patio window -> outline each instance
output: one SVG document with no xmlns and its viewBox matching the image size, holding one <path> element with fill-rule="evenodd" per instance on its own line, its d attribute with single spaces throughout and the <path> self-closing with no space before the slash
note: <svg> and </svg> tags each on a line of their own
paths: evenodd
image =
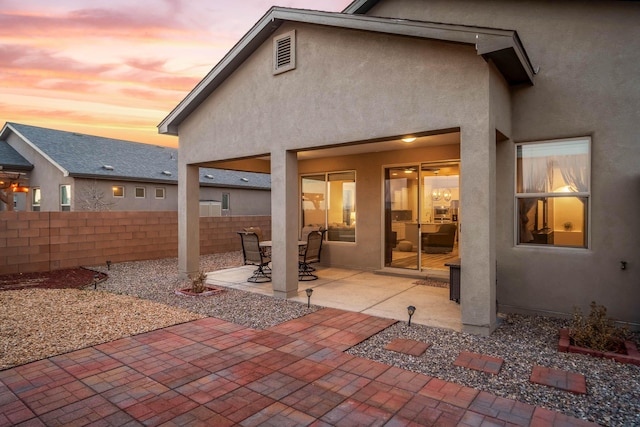
<svg viewBox="0 0 640 427">
<path fill-rule="evenodd" d="M 64 185 L 60 185 L 60 203 L 61 211 L 70 211 L 71 205 L 70 192 L 71 188 L 72 187 L 68 184 Z"/>
<path fill-rule="evenodd" d="M 547 141 L 534 143 L 518 144 L 516 148 L 516 211 L 517 237 L 516 245 L 542 245 L 587 248 L 588 244 L 590 189 L 590 137 Z"/>
<path fill-rule="evenodd" d="M 41 197 L 41 189 L 38 187 L 34 187 L 32 193 L 32 211 L 40 211 Z"/>
<path fill-rule="evenodd" d="M 302 191 L 302 227 L 321 227 L 327 230 L 326 237 L 328 241 L 355 242 L 356 228 L 356 192 L 355 171 L 347 171 L 343 172 L 333 172 L 303 176 L 301 185 Z"/>
</svg>

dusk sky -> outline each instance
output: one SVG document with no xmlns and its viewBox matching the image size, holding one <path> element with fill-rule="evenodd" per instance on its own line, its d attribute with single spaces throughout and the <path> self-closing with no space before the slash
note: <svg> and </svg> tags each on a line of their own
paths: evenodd
<svg viewBox="0 0 640 427">
<path fill-rule="evenodd" d="M 265 14 L 272 5 L 337 12 L 343 10 L 352 0 L 152 0 L 142 1 L 120 0 L 0 0 L 0 128 L 6 121 L 155 144 L 177 146 L 177 138 L 158 134 L 156 126 L 217 63 L 244 34 Z"/>
</svg>

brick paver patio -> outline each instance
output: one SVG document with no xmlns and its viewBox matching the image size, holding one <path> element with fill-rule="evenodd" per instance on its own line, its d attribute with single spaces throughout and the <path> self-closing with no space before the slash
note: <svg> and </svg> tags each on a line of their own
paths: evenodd
<svg viewBox="0 0 640 427">
<path fill-rule="evenodd" d="M 555 412 L 496 396 L 431 377 L 349 355 L 343 351 L 385 328 L 395 321 L 331 309 L 324 309 L 264 331 L 256 331 L 213 318 L 207 318 L 111 342 L 20 366 L 0 372 L 0 426 L 19 425 L 102 425 L 125 426 L 155 425 L 174 426 L 253 426 L 262 425 L 277 426 L 302 425 L 325 426 L 383 425 L 390 426 L 423 425 L 540 425 L 587 426 L 593 424 Z"/>
</svg>

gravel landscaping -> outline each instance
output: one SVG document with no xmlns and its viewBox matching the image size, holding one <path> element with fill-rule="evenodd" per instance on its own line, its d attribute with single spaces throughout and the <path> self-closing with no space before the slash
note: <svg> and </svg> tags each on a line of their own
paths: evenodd
<svg viewBox="0 0 640 427">
<path fill-rule="evenodd" d="M 548 408 L 605 425 L 618 426 L 640 426 L 640 367 L 577 354 L 556 352 L 559 328 L 567 325 L 567 321 L 533 316 L 503 315 L 500 327 L 488 338 L 418 325 L 407 326 L 406 322 L 399 322 L 351 349 L 349 353 L 493 393 L 497 395 Z M 230 289 L 211 297 L 198 298 L 175 295 L 175 289 L 187 287 L 190 282 L 178 279 L 176 259 L 113 264 L 109 272 L 103 265 L 94 269 L 109 274 L 109 279 L 98 284 L 98 290 L 45 290 L 35 289 L 0 292 L 0 338 L 1 342 L 0 369 L 126 336 L 206 316 L 212 316 L 249 327 L 263 329 L 309 313 L 306 305 Z M 534 365 L 566 370 L 585 374 L 587 382 L 587 395 L 577 395 L 530 383 L 529 376 Z M 453 366 L 453 362 L 462 350 L 501 358 L 505 361 L 499 374 L 495 375 Z M 385 346 L 396 337 L 431 343 L 430 347 L 420 358 L 385 350 Z M 201 256 L 201 270 L 210 271 L 240 265 L 242 260 L 240 252 Z"/>
</svg>

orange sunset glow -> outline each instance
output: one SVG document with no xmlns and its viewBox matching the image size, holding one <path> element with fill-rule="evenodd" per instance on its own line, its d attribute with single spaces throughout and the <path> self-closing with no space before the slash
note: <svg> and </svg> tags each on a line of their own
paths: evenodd
<svg viewBox="0 0 640 427">
<path fill-rule="evenodd" d="M 152 0 L 136 2 L 119 0 L 1 0 L 0 5 L 0 78 L 2 89 L 0 99 L 0 127 L 7 121 L 160 145 L 177 146 L 178 138 L 158 134 L 156 126 L 274 4 L 279 6 L 341 12 L 351 0 L 244 0 L 238 1 L 216 0 Z"/>
</svg>

